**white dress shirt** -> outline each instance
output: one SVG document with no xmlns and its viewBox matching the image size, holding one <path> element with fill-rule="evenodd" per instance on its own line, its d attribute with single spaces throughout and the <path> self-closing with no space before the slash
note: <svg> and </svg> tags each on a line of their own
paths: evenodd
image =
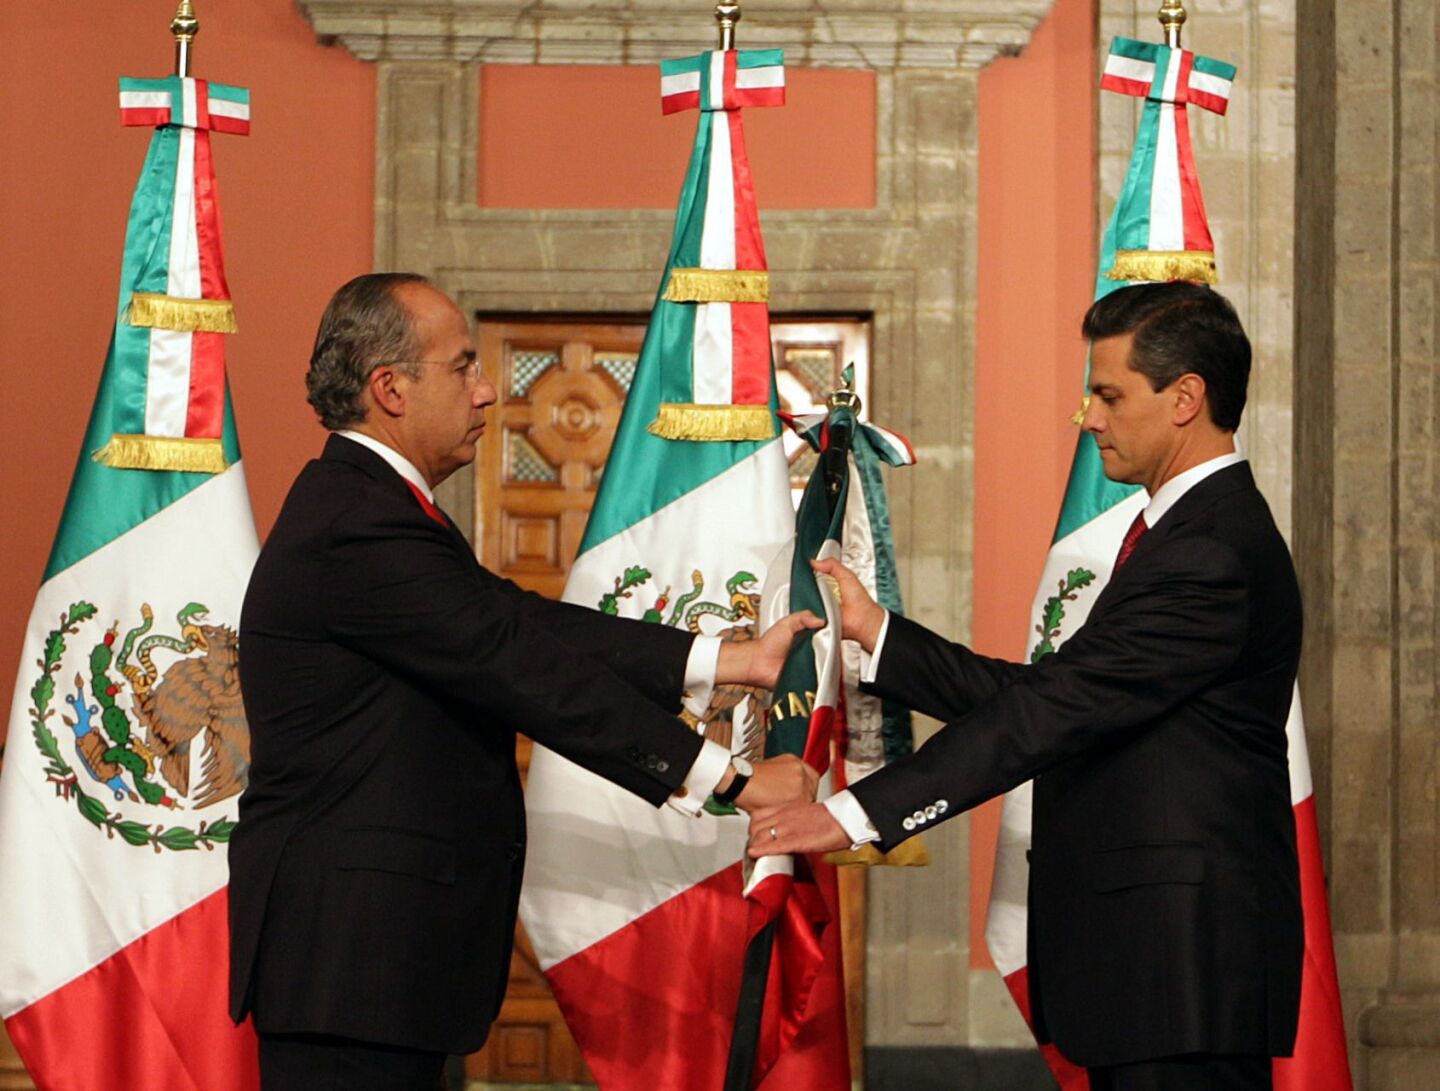
<svg viewBox="0 0 1440 1091">
<path fill-rule="evenodd" d="M 697 818 L 703 813 L 703 805 L 728 770 L 731 755 L 728 749 L 710 740 L 705 740 L 681 787 L 666 801 L 674 808 Z M 694 639 L 686 663 L 683 700 L 684 707 L 698 717 L 707 710 L 714 688 L 721 642 L 720 638 L 701 635 Z M 421 492 L 429 502 L 434 503 L 434 494 L 425 478 L 411 462 L 393 448 L 366 434 L 350 430 L 339 430 L 335 434 L 357 443 L 378 455 L 401 477 Z"/>
<path fill-rule="evenodd" d="M 1209 476 L 1228 467 L 1246 461 L 1238 451 L 1232 451 L 1187 469 L 1163 483 L 1142 511 L 1147 528 L 1152 529 L 1185 493 Z M 859 801 L 846 789 L 825 800 L 824 804 L 852 841 L 852 847 L 878 840 L 878 833 Z M 888 629 L 889 615 L 887 610 L 872 652 L 861 654 L 860 682 L 874 682 Z"/>
</svg>

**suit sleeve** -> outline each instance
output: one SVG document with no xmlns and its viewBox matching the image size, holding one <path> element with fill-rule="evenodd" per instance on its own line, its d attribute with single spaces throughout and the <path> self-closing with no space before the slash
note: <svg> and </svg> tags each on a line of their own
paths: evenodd
<svg viewBox="0 0 1440 1091">
<path fill-rule="evenodd" d="M 977 654 L 961 644 L 950 642 L 906 617 L 892 611 L 874 682 L 862 688 L 942 721 L 958 719 L 1023 674 L 1025 668 L 1018 664 Z"/>
<path fill-rule="evenodd" d="M 473 707 L 479 725 L 496 719 L 658 806 L 680 785 L 703 740 L 615 672 L 623 668 L 638 677 L 637 665 L 647 658 L 653 680 L 646 689 L 677 708 L 689 639 L 646 633 L 634 647 L 616 648 L 610 657 L 580 654 L 563 636 L 554 611 L 537 609 L 526 594 L 475 565 L 418 511 L 387 506 L 381 514 L 336 522 L 316 563 L 327 592 L 321 600 L 331 638 L 441 699 Z"/>
<path fill-rule="evenodd" d="M 678 714 L 685 663 L 695 634 L 662 625 L 609 615 L 575 604 L 558 602 L 519 587 L 511 581 L 482 571 L 482 575 L 493 578 L 516 603 L 516 607 L 535 624 L 547 628 L 556 638 L 620 676 L 656 704 Z M 678 674 L 666 668 L 677 655 L 682 666 Z"/>
<path fill-rule="evenodd" d="M 901 826 L 905 817 L 932 805 L 949 818 L 1030 779 L 1066 759 L 1152 725 L 1160 717 L 1206 688 L 1235 663 L 1246 636 L 1248 599 L 1244 572 L 1232 549 L 1210 538 L 1177 541 L 1156 557 L 1145 578 L 1129 584 L 1054 654 L 1037 664 L 1021 667 L 1014 679 L 964 717 L 949 722 L 912 755 L 856 783 L 851 789 L 880 833 L 880 844 L 886 850 L 912 834 Z M 940 668 L 922 662 L 922 673 Z"/>
</svg>

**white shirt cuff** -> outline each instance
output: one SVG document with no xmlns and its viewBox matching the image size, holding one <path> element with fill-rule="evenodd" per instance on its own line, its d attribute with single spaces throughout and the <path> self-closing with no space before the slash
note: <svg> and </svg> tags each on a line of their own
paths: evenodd
<svg viewBox="0 0 1440 1091">
<path fill-rule="evenodd" d="M 729 765 L 731 754 L 727 748 L 710 740 L 705 740 L 681 787 L 669 796 L 667 803 L 684 814 L 696 817 L 701 815 L 704 804 L 722 779 Z"/>
<path fill-rule="evenodd" d="M 718 637 L 698 635 L 693 641 L 687 661 L 683 685 L 682 701 L 684 708 L 699 719 L 708 709 L 714 689 L 722 640 Z"/>
<path fill-rule="evenodd" d="M 861 647 L 860 658 L 860 671 L 859 682 L 864 683 L 874 683 L 877 674 L 879 662 L 888 630 L 890 612 L 886 610 L 873 650 L 868 653 Z"/>
<path fill-rule="evenodd" d="M 851 849 L 857 849 L 864 844 L 879 841 L 879 834 L 866 812 L 850 791 L 844 790 L 825 799 L 822 804 L 841 826 L 852 842 Z"/>
</svg>

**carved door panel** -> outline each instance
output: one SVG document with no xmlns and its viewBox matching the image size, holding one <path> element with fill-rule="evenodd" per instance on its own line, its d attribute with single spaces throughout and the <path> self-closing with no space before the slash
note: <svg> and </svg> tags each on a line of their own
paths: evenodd
<svg viewBox="0 0 1440 1091">
<path fill-rule="evenodd" d="M 584 530 L 646 331 L 643 320 L 602 323 L 531 319 L 480 320 L 476 333 L 481 365 L 498 390 L 497 403 L 487 411 L 487 428 L 475 472 L 475 541 L 482 564 L 526 588 L 559 599 Z M 466 1058 L 466 1077 L 498 1084 L 593 1083 L 593 1079 L 549 991 L 523 927 L 518 927 L 506 998 L 484 1049 Z M 774 321 L 772 329 L 783 407 L 797 413 L 812 411 L 837 382 L 844 364 L 856 361 L 862 397 L 868 394 L 868 331 L 863 321 Z M 842 930 L 853 1070 L 857 1072 L 863 1038 L 864 875 L 842 875 Z M 792 454 L 792 483 L 802 489 L 810 464 L 798 448 Z M 528 769 L 531 743 L 521 738 L 516 751 L 523 777 Z"/>
</svg>

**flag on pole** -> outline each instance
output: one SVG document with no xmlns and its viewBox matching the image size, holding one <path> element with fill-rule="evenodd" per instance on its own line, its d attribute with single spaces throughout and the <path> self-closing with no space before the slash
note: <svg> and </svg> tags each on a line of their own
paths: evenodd
<svg viewBox="0 0 1440 1091">
<path fill-rule="evenodd" d="M 25 637 L 0 784 L 0 1012 L 13 1043 L 40 1089 L 243 1091 L 259 1086 L 253 1033 L 231 1025 L 227 1013 L 226 849 L 249 768 L 249 739 L 238 687 L 236 627 L 243 593 L 258 547 L 225 379 L 223 335 L 236 328 L 224 274 L 210 132 L 248 131 L 248 91 L 179 78 L 121 81 L 122 123 L 156 127 L 130 210 L 113 335 L 85 440 Z"/>
<path fill-rule="evenodd" d="M 661 67 L 665 112 L 692 106 L 702 111 L 680 198 L 672 244 L 625 408 L 564 599 L 600 609 L 736 640 L 751 637 L 767 575 L 795 531 L 787 464 L 778 432 L 769 339 L 768 276 L 739 108 L 784 101 L 780 52 L 716 51 Z M 688 817 L 671 807 L 654 808 L 548 751 L 535 747 L 527 787 L 529 845 L 521 911 L 527 935 L 572 1031 L 601 1087 L 718 1090 L 724 1077 L 748 927 L 741 871 L 748 830 L 743 816 Z M 773 1075 L 772 1087 L 829 1085 L 809 1082 L 812 1071 L 847 1053 L 838 976 L 832 989 L 836 1019 L 808 1018 Z M 734 751 L 758 759 L 764 748 L 759 691 L 725 687 L 693 726 Z"/>
<path fill-rule="evenodd" d="M 904 436 L 858 421 L 859 403 L 853 392 L 853 368 L 845 369 L 847 388 L 831 395 L 829 412 L 786 420 L 819 454 L 797 512 L 795 541 L 788 564 L 777 563 L 761 599 L 762 626 L 793 610 L 806 609 L 828 621 L 824 629 L 799 635 L 783 666 L 767 714 L 766 756 L 798 754 L 822 775 L 816 797 L 823 798 L 914 750 L 909 711 L 859 691 L 858 646 L 841 642 L 839 605 L 829 581 L 817 578 L 811 560 L 839 559 L 890 609 L 902 609 L 880 464 L 913 465 L 914 453 Z M 876 851 L 762 858 L 746 866 L 745 896 L 751 901 L 745 969 L 732 1037 L 726 1088 L 742 1089 L 762 1084 L 798 1034 L 814 997 L 821 1012 L 834 1001 L 822 991 L 831 979 L 826 959 L 840 957 L 833 938 L 839 914 L 836 864 L 927 864 L 923 844 L 913 840 L 883 856 Z M 829 1068 L 808 1073 L 807 1087 L 846 1087 L 850 1073 L 835 1055 Z"/>
<path fill-rule="evenodd" d="M 1188 128 L 1188 103 L 1224 114 L 1236 70 L 1233 66 L 1176 48 L 1118 38 L 1112 46 L 1100 87 L 1145 98 L 1134 149 L 1122 191 L 1103 238 L 1095 291 L 1096 300 L 1132 282 L 1186 279 L 1215 283 L 1217 270 Z M 1027 655 L 1031 663 L 1049 654 L 1084 624 L 1095 599 L 1108 580 L 1125 531 L 1148 500 L 1142 488 L 1107 480 L 1094 442 L 1083 434 L 1079 437 L 1052 544 L 1033 606 Z M 1351 1088 L 1306 744 L 1297 688 L 1287 723 L 1291 792 L 1296 821 L 1305 940 L 1299 1028 L 1293 1057 L 1274 1061 L 1276 1091 L 1347 1091 Z M 986 933 L 989 950 L 1023 1016 L 1031 1022 L 1027 973 L 1026 908 L 1032 796 L 1028 782 L 1004 796 Z M 1048 1045 L 1040 1048 L 1064 1091 L 1085 1091 L 1087 1075 Z"/>
</svg>

